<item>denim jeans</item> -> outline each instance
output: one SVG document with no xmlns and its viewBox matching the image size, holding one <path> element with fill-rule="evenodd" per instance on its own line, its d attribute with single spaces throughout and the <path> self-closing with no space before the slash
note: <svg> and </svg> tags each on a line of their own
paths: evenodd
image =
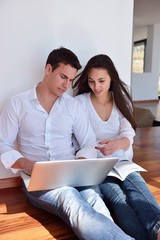
<svg viewBox="0 0 160 240">
<path fill-rule="evenodd" d="M 156 240 L 156 236 L 159 228 L 160 228 L 160 208 L 157 202 L 152 193 L 151 193 L 144 180 L 141 176 L 139 172 L 134 172 L 129 174 L 124 181 L 119 181 L 121 180 L 111 177 L 107 177 L 104 182 L 100 186 L 101 191 L 104 196 L 104 200 L 106 204 L 109 208 L 114 214 L 117 222 L 120 227 L 128 234 L 133 237 L 137 240 L 146 240 L 150 239 L 152 240 Z"/>
<path fill-rule="evenodd" d="M 104 215 L 108 215 L 108 211 L 105 206 L 101 198 L 94 190 L 94 188 L 78 188 L 78 189 L 67 186 L 47 191 L 42 191 L 28 192 L 23 183 L 23 190 L 27 198 L 31 204 L 37 207 L 47 211 L 59 217 L 69 225 L 73 230 L 79 239 L 84 240 L 118 240 L 122 239 L 125 240 L 129 240 L 133 239 L 122 231 L 112 220 Z M 105 213 L 103 215 L 103 208 Z M 100 205 L 97 204 L 100 202 Z"/>
</svg>

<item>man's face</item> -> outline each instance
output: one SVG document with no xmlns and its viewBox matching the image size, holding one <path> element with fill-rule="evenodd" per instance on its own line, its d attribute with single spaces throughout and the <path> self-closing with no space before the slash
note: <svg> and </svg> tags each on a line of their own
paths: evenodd
<svg viewBox="0 0 160 240">
<path fill-rule="evenodd" d="M 60 97 L 70 86 L 72 82 L 76 75 L 77 71 L 78 70 L 68 64 L 66 65 L 62 63 L 60 63 L 59 67 L 57 67 L 52 73 L 52 68 L 50 64 L 49 63 L 46 67 L 45 74 L 46 72 L 46 81 L 49 93 L 57 97 Z"/>
</svg>

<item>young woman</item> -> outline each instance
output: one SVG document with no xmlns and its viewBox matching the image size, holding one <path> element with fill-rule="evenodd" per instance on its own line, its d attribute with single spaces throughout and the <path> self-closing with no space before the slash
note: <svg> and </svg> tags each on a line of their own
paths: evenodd
<svg viewBox="0 0 160 240">
<path fill-rule="evenodd" d="M 73 87 L 77 100 L 81 102 L 87 113 L 96 136 L 97 140 L 97 148 L 99 151 L 99 157 L 109 156 L 107 157 L 115 156 L 119 158 L 119 161 L 124 160 L 132 161 L 133 154 L 132 145 L 135 133 L 136 125 L 134 118 L 134 109 L 131 97 L 126 84 L 120 80 L 118 73 L 111 59 L 106 55 L 100 54 L 102 55 L 97 55 L 90 59 L 82 72 L 79 76 L 78 80 L 73 83 Z M 126 233 L 138 240 L 145 240 L 149 239 L 156 240 L 160 240 L 160 208 L 156 200 L 148 188 L 144 180 L 138 172 L 132 172 L 122 181 L 109 175 L 100 186 L 101 191 L 104 197 L 105 203 L 114 214 L 117 223 Z"/>
</svg>

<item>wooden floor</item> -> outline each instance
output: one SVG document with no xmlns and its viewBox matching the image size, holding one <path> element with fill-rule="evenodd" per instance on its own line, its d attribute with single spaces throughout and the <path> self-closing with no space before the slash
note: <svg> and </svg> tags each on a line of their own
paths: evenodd
<svg viewBox="0 0 160 240">
<path fill-rule="evenodd" d="M 133 161 L 147 170 L 149 172 L 145 172 L 141 173 L 141 174 L 147 183 L 148 186 L 150 190 L 154 195 L 160 206 L 160 127 L 151 127 L 149 128 L 138 128 L 136 132 L 136 135 L 133 147 L 134 151 L 134 156 Z"/>
<path fill-rule="evenodd" d="M 0 240 L 37 240 L 41 239 L 46 240 L 52 239 L 63 240 L 76 240 L 77 238 L 69 227 L 58 218 L 53 216 L 49 214 L 44 211 L 37 209 L 31 206 L 27 201 L 21 190 L 21 187 L 13 187 L 15 188 L 1 189 L 0 192 Z M 148 185 L 151 191 L 154 195 L 160 205 L 160 127 L 155 127 L 153 128 L 149 128 L 137 129 L 137 134 L 135 139 L 134 150 L 134 161 L 143 167 L 149 171 L 142 174 Z"/>
</svg>

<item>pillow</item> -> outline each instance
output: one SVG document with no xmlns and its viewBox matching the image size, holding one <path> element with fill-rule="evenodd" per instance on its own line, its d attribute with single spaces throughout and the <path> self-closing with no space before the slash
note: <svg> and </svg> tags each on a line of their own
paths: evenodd
<svg viewBox="0 0 160 240">
<path fill-rule="evenodd" d="M 135 118 L 137 125 L 138 128 L 145 127 L 149 127 L 153 126 L 153 121 L 155 118 L 155 117 L 150 110 L 145 108 L 141 108 L 135 107 Z"/>
</svg>

